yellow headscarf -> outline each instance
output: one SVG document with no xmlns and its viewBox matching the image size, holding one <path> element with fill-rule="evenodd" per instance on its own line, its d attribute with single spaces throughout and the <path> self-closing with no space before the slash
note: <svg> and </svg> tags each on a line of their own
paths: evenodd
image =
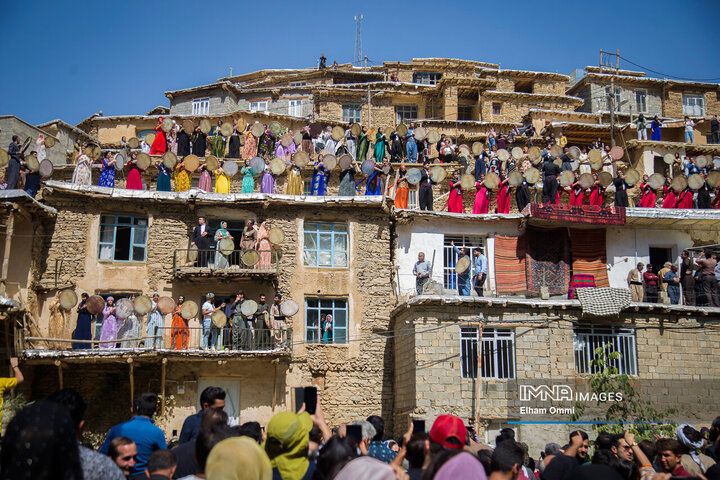
<svg viewBox="0 0 720 480">
<path fill-rule="evenodd" d="M 257 443 L 248 437 L 232 437 L 219 442 L 212 450 L 208 457 L 205 472 L 206 480 L 272 480 L 272 467 L 267 456 Z"/>
<path fill-rule="evenodd" d="M 300 480 L 305 474 L 309 466 L 308 454 L 309 438 L 309 433 L 312 427 L 312 420 L 307 412 L 296 414 L 292 412 L 280 412 L 273 417 L 267 427 L 267 439 L 263 445 L 265 451 L 270 459 L 273 468 L 277 468 L 283 480 Z"/>
</svg>

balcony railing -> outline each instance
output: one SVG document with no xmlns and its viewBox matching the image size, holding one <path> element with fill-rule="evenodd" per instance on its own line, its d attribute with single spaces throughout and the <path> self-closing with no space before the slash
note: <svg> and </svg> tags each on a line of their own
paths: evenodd
<svg viewBox="0 0 720 480">
<path fill-rule="evenodd" d="M 153 335 L 145 335 L 112 340 L 82 340 L 26 336 L 20 335 L 20 344 L 23 352 L 34 351 L 66 351 L 83 352 L 91 355 L 95 353 L 102 354 L 123 353 L 127 352 L 170 351 L 185 352 L 197 354 L 226 354 L 231 355 L 261 353 L 290 353 L 292 349 L 292 328 L 256 330 L 252 328 L 234 328 L 229 325 L 221 329 L 214 326 L 207 330 L 201 327 L 156 327 Z"/>
<path fill-rule="evenodd" d="M 175 249 L 173 259 L 173 272 L 175 276 L 241 276 L 264 275 L 277 275 L 279 271 L 279 260 L 282 253 L 278 250 L 258 250 L 259 261 L 253 265 L 247 263 L 247 258 L 243 257 L 244 250 L 234 250 L 225 256 L 215 249 L 196 250 L 192 249 Z M 191 260 L 191 255 L 197 254 L 196 260 Z"/>
</svg>

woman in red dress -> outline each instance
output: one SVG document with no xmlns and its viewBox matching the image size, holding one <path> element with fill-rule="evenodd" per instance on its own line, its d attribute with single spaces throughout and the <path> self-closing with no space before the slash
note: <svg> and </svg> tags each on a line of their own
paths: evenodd
<svg viewBox="0 0 720 480">
<path fill-rule="evenodd" d="M 158 124 L 155 128 L 156 134 L 150 150 L 150 155 L 162 155 L 166 152 L 167 148 L 167 142 L 165 134 L 161 127 L 164 117 L 160 117 Z"/>
<path fill-rule="evenodd" d="M 481 175 L 481 181 L 475 183 L 476 188 L 477 192 L 475 198 L 472 214 L 487 214 L 489 209 L 489 200 L 488 195 L 487 188 L 484 183 L 484 175 Z"/>
<path fill-rule="evenodd" d="M 693 194 L 692 190 L 688 187 L 687 187 L 679 194 L 675 208 L 680 209 L 693 209 Z"/>
<path fill-rule="evenodd" d="M 126 185 L 126 189 L 143 190 L 142 183 L 141 172 L 137 165 L 137 153 L 132 153 L 131 158 L 126 165 L 129 170 Z"/>
<path fill-rule="evenodd" d="M 602 207 L 604 203 L 604 194 L 605 188 L 600 185 L 596 178 L 595 185 L 592 187 L 591 192 L 589 199 L 589 205 L 594 206 L 598 206 Z"/>
<path fill-rule="evenodd" d="M 508 179 L 504 178 L 504 175 L 501 175 L 501 180 L 500 184 L 498 188 L 497 197 L 497 205 L 496 210 L 498 214 L 508 214 L 510 210 L 510 190 L 508 184 Z"/>
<path fill-rule="evenodd" d="M 648 182 L 648 175 L 643 175 L 643 181 L 640 186 L 642 193 L 641 201 L 639 202 L 638 206 L 644 208 L 654 208 L 656 200 L 656 195 L 654 191 Z"/>
<path fill-rule="evenodd" d="M 580 184 L 578 180 L 578 175 L 576 171 L 575 176 L 575 181 L 570 187 L 570 198 L 569 205 L 573 205 L 582 206 L 584 202 L 584 189 Z"/>
<path fill-rule="evenodd" d="M 662 206 L 662 208 L 667 209 L 671 209 L 676 208 L 677 202 L 677 196 L 675 191 L 670 185 L 670 180 L 668 177 L 663 187 L 664 195 Z"/>
<path fill-rule="evenodd" d="M 447 204 L 448 212 L 457 213 L 464 213 L 462 190 L 458 174 L 456 171 L 452 176 L 450 183 L 450 192 Z"/>
</svg>

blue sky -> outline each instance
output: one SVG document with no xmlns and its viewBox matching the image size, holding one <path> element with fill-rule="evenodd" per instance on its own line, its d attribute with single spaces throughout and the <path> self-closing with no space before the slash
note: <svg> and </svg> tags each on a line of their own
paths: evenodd
<svg viewBox="0 0 720 480">
<path fill-rule="evenodd" d="M 597 64 L 600 49 L 615 51 L 639 64 L 667 74 L 693 78 L 720 78 L 720 39 L 717 28 L 720 17 L 720 0 L 571 2 L 555 0 L 502 2 L 472 1 L 361 2 L 237 1 L 196 2 L 187 0 L 163 2 L 149 0 L 39 1 L 0 0 L 0 93 L 0 114 L 14 114 L 34 124 L 60 117 L 73 125 L 100 109 L 107 115 L 144 113 L 157 105 L 169 105 L 162 92 L 210 83 L 225 75 L 266 68 L 294 68 L 314 66 L 320 54 L 343 63 L 354 59 L 355 13 L 363 13 L 363 53 L 376 63 L 389 60 L 409 60 L 414 57 L 451 57 L 499 63 L 503 67 L 569 73 L 574 69 Z"/>
</svg>

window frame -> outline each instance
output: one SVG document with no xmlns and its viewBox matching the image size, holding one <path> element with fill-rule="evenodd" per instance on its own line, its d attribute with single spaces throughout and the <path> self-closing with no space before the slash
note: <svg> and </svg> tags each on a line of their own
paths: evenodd
<svg viewBox="0 0 720 480">
<path fill-rule="evenodd" d="M 480 248 L 482 253 L 487 257 L 486 248 L 487 237 L 480 235 L 457 234 L 445 233 L 443 239 L 443 262 L 442 266 L 443 276 L 443 287 L 447 289 L 458 289 L 457 278 L 457 274 L 454 268 L 458 258 L 449 242 L 454 240 L 456 248 L 470 247 L 470 258 L 474 259 L 473 254 L 475 249 Z M 479 243 L 479 247 L 473 244 L 473 240 Z M 475 264 L 473 259 L 471 263 Z M 486 278 L 486 285 L 488 284 Z"/>
<path fill-rule="evenodd" d="M 457 120 L 460 121 L 474 121 L 473 114 L 473 105 L 458 105 L 458 109 Z M 460 115 L 462 110 L 466 115 Z"/>
<path fill-rule="evenodd" d="M 362 104 L 352 103 L 354 104 L 342 104 L 342 121 L 346 123 L 362 123 Z"/>
<path fill-rule="evenodd" d="M 304 222 L 303 229 L 303 266 L 310 268 L 326 268 L 345 269 L 349 268 L 350 262 L 349 258 L 350 250 L 350 246 L 349 223 L 333 222 L 309 221 L 311 222 Z M 336 237 L 345 237 L 345 262 L 341 265 L 336 265 L 336 252 L 343 252 L 340 250 L 336 250 Z M 331 250 L 321 249 L 321 236 L 330 233 Z M 321 265 L 319 261 L 322 252 L 329 252 L 330 256 L 330 265 Z M 305 239 L 308 234 L 315 236 L 315 248 L 309 248 Z M 315 252 L 315 260 L 314 264 L 308 262 L 308 253 Z M 336 226 L 345 226 L 345 231 L 336 231 Z M 320 226 L 330 226 L 330 230 L 322 230 Z M 307 227 L 310 225 L 315 225 L 315 229 L 311 230 Z"/>
<path fill-rule="evenodd" d="M 257 100 L 255 101 L 250 101 L 249 104 L 249 108 L 250 112 L 258 112 L 260 111 L 266 113 L 268 112 L 269 102 L 268 100 Z M 264 103 L 265 107 L 264 109 L 260 109 L 260 106 Z"/>
<path fill-rule="evenodd" d="M 692 116 L 704 116 L 706 111 L 705 100 L 704 95 L 700 94 L 696 94 L 682 93 L 682 99 L 683 115 Z M 694 104 L 692 105 L 689 104 L 688 100 L 694 100 Z"/>
<path fill-rule="evenodd" d="M 395 105 L 395 110 L 396 124 L 402 123 L 406 120 L 412 121 L 416 121 L 418 118 L 418 104 L 403 104 L 401 105 Z"/>
<path fill-rule="evenodd" d="M 426 85 L 436 85 L 438 81 L 442 78 L 442 72 L 413 72 L 413 82 L 411 83 Z"/>
<path fill-rule="evenodd" d="M 647 113 L 647 89 L 635 89 L 635 102 L 636 108 L 638 113 Z M 641 107 L 641 103 L 639 100 L 640 95 L 642 98 L 642 110 Z"/>
<path fill-rule="evenodd" d="M 512 380 L 516 378 L 516 350 L 514 329 L 508 328 L 481 328 L 469 325 L 468 327 L 460 327 L 460 340 L 461 378 L 466 379 L 478 379 L 478 360 L 482 359 L 480 366 L 480 375 L 482 379 Z M 492 356 L 492 362 L 486 360 Z"/>
<path fill-rule="evenodd" d="M 302 108 L 303 104 L 302 99 L 288 99 L 288 116 L 302 117 Z"/>
<path fill-rule="evenodd" d="M 99 221 L 97 261 L 104 262 L 141 263 L 147 260 L 149 226 L 149 217 L 146 216 L 127 214 L 101 213 Z M 130 227 L 130 236 L 128 248 L 128 259 L 115 259 L 117 248 L 117 235 L 119 227 Z M 112 242 L 107 242 L 102 240 L 103 234 L 103 227 L 112 226 Z M 103 247 L 112 247 L 112 258 L 101 258 Z M 137 230 L 144 230 L 144 243 L 137 243 L 135 240 Z M 142 248 L 143 256 L 142 260 L 134 259 L 134 250 L 137 248 Z M 131 218 L 129 222 L 119 222 L 120 217 L 126 217 Z M 103 222 L 106 217 L 113 217 L 113 223 Z M 135 223 L 136 220 L 145 220 L 145 226 Z"/>
<path fill-rule="evenodd" d="M 614 99 L 615 113 L 620 112 L 621 102 L 621 90 L 619 87 L 615 87 L 614 95 Z M 611 87 L 607 85 L 604 90 L 606 102 L 609 95 L 610 95 L 610 91 Z M 610 111 L 610 106 L 611 105 L 607 104 L 607 110 Z"/>
<path fill-rule="evenodd" d="M 192 99 L 192 108 L 191 106 L 192 115 L 205 115 L 209 114 L 210 110 L 209 108 L 210 104 L 210 97 L 204 97 L 200 98 Z"/>
<path fill-rule="evenodd" d="M 491 106 L 493 115 L 502 115 L 502 103 L 498 102 L 492 102 Z"/>
<path fill-rule="evenodd" d="M 576 373 L 580 375 L 588 375 L 598 372 L 597 368 L 590 365 L 595 356 L 594 349 L 612 342 L 615 351 L 621 354 L 619 360 L 610 360 L 606 358 L 606 362 L 617 368 L 619 375 L 638 376 L 638 361 L 636 329 L 631 327 L 608 326 L 602 325 L 574 326 L 573 331 L 573 347 Z M 631 348 L 632 355 L 627 355 Z"/>
<path fill-rule="evenodd" d="M 348 335 L 350 318 L 349 311 L 349 299 L 338 297 L 322 297 L 310 296 L 305 298 L 305 316 L 303 332 L 303 339 L 305 343 L 312 344 L 321 344 L 323 326 L 319 324 L 322 314 L 330 311 L 333 317 L 332 340 L 329 344 L 336 345 L 349 345 Z M 345 321 L 345 325 L 340 327 L 336 327 L 337 311 L 344 311 Z M 318 324 L 310 326 L 309 331 L 308 319 L 311 317 L 310 312 L 317 312 L 317 317 Z M 344 332 L 344 342 L 336 342 L 337 335 L 337 331 Z M 308 334 L 317 328 L 317 338 Z M 322 306 L 323 302 L 332 302 L 332 306 Z M 317 301 L 317 308 L 308 304 L 313 301 Z M 342 302 L 343 306 L 338 306 L 338 302 Z"/>
</svg>

